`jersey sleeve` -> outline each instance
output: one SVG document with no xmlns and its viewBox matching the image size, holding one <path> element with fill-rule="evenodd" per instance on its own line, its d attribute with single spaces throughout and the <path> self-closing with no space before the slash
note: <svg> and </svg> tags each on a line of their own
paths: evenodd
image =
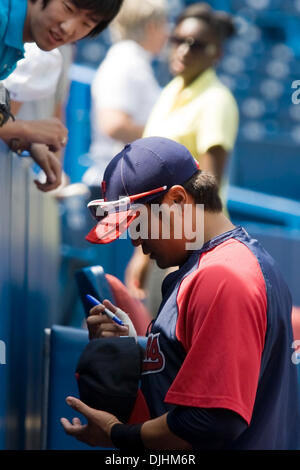
<svg viewBox="0 0 300 470">
<path fill-rule="evenodd" d="M 181 405 L 208 408 L 223 408 L 233 410 L 249 423 L 251 419 L 259 376 L 261 358 L 266 328 L 266 294 L 264 280 L 257 263 L 257 272 L 252 274 L 256 280 L 255 284 L 245 278 L 239 277 L 237 272 L 223 266 L 209 266 L 194 273 L 192 279 L 184 280 L 179 290 L 177 299 L 179 311 L 176 330 L 176 335 L 187 353 L 183 363 L 165 398 L 166 402 Z"/>
</svg>

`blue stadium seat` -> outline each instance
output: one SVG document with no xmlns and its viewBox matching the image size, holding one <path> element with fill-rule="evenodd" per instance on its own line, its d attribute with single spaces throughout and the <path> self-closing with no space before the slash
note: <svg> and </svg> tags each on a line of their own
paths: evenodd
<svg viewBox="0 0 300 470">
<path fill-rule="evenodd" d="M 60 418 L 65 417 L 71 420 L 74 416 L 74 411 L 65 403 L 65 398 L 70 395 L 78 397 L 78 392 L 76 380 L 74 375 L 78 359 L 81 353 L 88 342 L 88 332 L 84 329 L 55 325 L 49 330 L 45 330 L 44 382 L 42 419 L 42 448 L 49 450 L 87 450 L 91 448 L 70 436 L 66 435 L 60 423 Z"/>
<path fill-rule="evenodd" d="M 69 177 L 71 183 L 80 182 L 86 168 L 83 168 L 77 163 L 81 155 L 85 154 L 89 151 L 90 141 L 90 108 L 91 104 L 90 83 L 81 82 L 76 80 L 72 80 L 69 95 L 69 99 L 66 108 L 66 118 L 67 128 L 71 130 L 65 151 L 64 160 L 64 170 Z M 83 77 L 88 74 L 82 72 Z"/>
<path fill-rule="evenodd" d="M 228 191 L 227 206 L 231 219 L 234 223 L 242 225 L 253 237 L 258 239 L 276 261 L 288 285 L 293 297 L 293 305 L 300 306 L 299 276 L 300 254 L 300 204 L 298 201 L 290 200 L 237 187 L 230 186 Z"/>
<path fill-rule="evenodd" d="M 91 307 L 90 303 L 86 299 L 86 295 L 88 294 L 93 296 L 102 302 L 104 299 L 108 299 L 113 303 L 115 303 L 111 289 L 107 280 L 105 274 L 104 270 L 102 266 L 97 265 L 83 268 L 75 272 L 75 277 L 77 284 L 79 295 L 85 311 L 85 315 L 88 316 Z"/>
<path fill-rule="evenodd" d="M 236 144 L 233 156 L 230 163 L 230 184 L 259 192 L 271 194 L 285 198 L 300 200 L 300 169 L 299 144 L 292 143 L 291 140 L 285 142 L 279 139 L 273 142 L 264 140 L 252 141 L 239 138 Z"/>
<path fill-rule="evenodd" d="M 280 6 L 281 0 L 247 0 L 245 3 L 245 0 L 231 0 L 230 4 L 232 9 L 237 10 L 235 9 L 245 8 L 245 6 L 252 9 L 257 12 L 262 12 L 266 11 L 268 12 L 273 10 L 277 10 Z"/>
<path fill-rule="evenodd" d="M 109 300 L 124 311 L 127 312 L 133 324 L 138 335 L 144 335 L 147 330 L 147 328 L 152 319 L 152 317 L 142 301 L 134 298 L 123 283 L 119 278 L 105 272 L 102 266 L 97 265 L 83 268 L 77 271 L 75 274 L 79 295 L 84 309 L 85 315 L 88 316 L 91 308 L 90 304 L 86 299 L 87 294 L 94 296 L 101 302 L 105 299 Z"/>
<path fill-rule="evenodd" d="M 81 353 L 88 342 L 88 333 L 86 329 L 76 328 L 57 325 L 53 325 L 51 329 L 45 330 L 45 341 L 43 399 L 42 420 L 42 450 L 91 450 L 93 448 L 78 441 L 65 433 L 60 422 L 60 417 L 65 417 L 70 420 L 75 416 L 75 412 L 66 404 L 65 399 L 68 395 L 78 397 L 78 390 L 75 375 L 76 366 Z M 138 337 L 139 344 L 145 349 L 146 344 L 146 337 Z"/>
<path fill-rule="evenodd" d="M 109 30 L 105 29 L 100 36 L 93 37 L 87 37 L 76 44 L 75 58 L 75 62 L 91 68 L 96 69 L 104 58 L 108 49 L 111 44 L 111 40 Z"/>
<path fill-rule="evenodd" d="M 232 218 L 244 221 L 250 221 L 257 222 L 274 226 L 280 226 L 295 230 L 300 230 L 300 202 L 251 190 L 237 186 L 229 185 L 227 193 L 227 207 Z"/>
<path fill-rule="evenodd" d="M 277 264 L 289 288 L 292 295 L 293 305 L 300 306 L 299 275 L 300 253 L 300 230 L 296 231 L 290 228 L 284 227 L 273 226 L 266 224 L 250 222 L 243 222 L 243 225 L 252 237 L 257 239 L 273 257 Z"/>
</svg>

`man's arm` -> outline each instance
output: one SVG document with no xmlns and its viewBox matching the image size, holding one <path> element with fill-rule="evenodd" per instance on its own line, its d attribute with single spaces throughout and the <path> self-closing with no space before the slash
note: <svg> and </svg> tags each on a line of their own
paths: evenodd
<svg viewBox="0 0 300 470">
<path fill-rule="evenodd" d="M 149 272 L 149 269 L 152 264 L 149 255 L 144 255 L 141 246 L 137 246 L 134 250 L 133 254 L 128 263 L 125 272 L 125 284 L 132 296 L 138 299 L 144 299 L 147 294 L 145 290 L 145 285 L 147 276 Z"/>
<path fill-rule="evenodd" d="M 9 121 L 0 129 L 0 139 L 4 140 L 9 147 L 14 151 L 21 150 L 29 150 L 32 143 L 38 143 L 47 145 L 51 151 L 56 152 L 66 145 L 67 141 L 68 132 L 66 128 L 58 118 L 51 118 L 50 119 L 27 121 L 23 120 Z"/>
<path fill-rule="evenodd" d="M 137 124 L 129 115 L 124 112 L 119 110 L 115 110 L 103 109 L 104 110 L 98 111 L 99 115 L 99 121 L 100 131 L 112 138 L 119 141 L 126 143 L 131 142 L 141 137 L 143 132 L 144 126 Z"/>
<path fill-rule="evenodd" d="M 66 433 L 87 444 L 94 446 L 116 446 L 116 442 L 113 442 L 111 438 L 112 427 L 117 424 L 124 426 L 121 431 L 124 436 L 124 447 L 130 449 L 138 447 L 134 442 L 134 437 L 128 444 L 128 431 L 132 429 L 131 425 L 122 425 L 115 416 L 104 411 L 92 409 L 78 399 L 73 397 L 67 397 L 66 401 L 74 410 L 82 414 L 87 420 L 89 424 L 83 425 L 79 418 L 74 418 L 71 422 L 65 418 L 61 418 L 61 423 Z M 138 442 L 141 438 L 144 447 L 150 449 L 159 449 L 163 450 L 170 449 L 192 449 L 191 445 L 171 432 L 167 424 L 167 413 L 155 419 L 144 422 L 140 429 L 141 434 L 136 436 Z M 120 448 L 123 445 L 118 442 Z M 118 441 L 121 441 L 119 436 Z"/>
<path fill-rule="evenodd" d="M 200 157 L 201 165 L 201 170 L 204 170 L 214 175 L 216 178 L 219 185 L 220 186 L 224 172 L 224 170 L 227 160 L 228 154 L 222 146 L 214 146 L 207 150 L 207 152 Z"/>
<path fill-rule="evenodd" d="M 230 409 L 222 408 L 203 408 L 188 406 L 177 406 L 167 414 L 167 423 L 170 429 L 173 433 L 189 442 L 193 448 L 199 450 L 206 449 L 214 450 L 230 448 L 232 443 L 247 429 L 247 423 L 239 414 Z"/>
<path fill-rule="evenodd" d="M 178 407 L 174 410 L 159 417 L 147 421 L 140 425 L 127 425 L 122 423 L 113 415 L 104 411 L 92 409 L 75 397 L 68 397 L 66 401 L 74 410 L 82 414 L 87 420 L 87 425 L 83 425 L 78 417 L 72 419 L 72 423 L 65 418 L 61 418 L 61 423 L 66 433 L 91 446 L 114 446 L 123 450 L 140 450 L 144 449 L 163 450 L 226 449 L 247 428 L 246 422 L 235 412 L 225 409 L 205 409 L 189 407 Z M 174 428 L 174 411 L 182 416 L 175 426 L 176 432 L 172 431 L 170 427 Z M 184 420 L 181 419 L 184 414 Z M 182 423 L 186 420 L 186 424 Z"/>
<path fill-rule="evenodd" d="M 145 448 L 152 449 L 166 450 L 185 449 L 189 450 L 192 449 L 191 444 L 177 435 L 173 433 L 170 429 L 168 425 L 167 420 L 168 413 L 166 413 L 159 417 L 145 422 L 142 426 L 141 431 L 141 435 Z"/>
<path fill-rule="evenodd" d="M 44 171 L 46 178 L 46 182 L 41 182 L 37 180 L 34 181 L 38 189 L 44 192 L 47 192 L 55 189 L 61 184 L 62 172 L 62 167 L 60 159 L 60 155 L 50 151 L 46 145 L 40 144 L 32 144 L 30 150 L 30 154 L 33 159 L 40 167 Z"/>
<path fill-rule="evenodd" d="M 55 189 L 61 184 L 62 167 L 61 162 L 61 150 L 65 145 L 67 141 L 67 130 L 60 120 L 56 118 L 32 121 L 19 120 L 7 122 L 0 130 L 0 139 L 5 141 L 12 151 L 19 151 L 28 150 L 33 159 L 45 173 L 46 177 L 46 182 L 42 183 L 35 181 L 37 188 L 42 191 L 45 192 Z"/>
<path fill-rule="evenodd" d="M 17 116 L 18 112 L 19 112 L 21 107 L 22 107 L 22 102 L 11 100 L 11 114 L 12 112 L 13 116 Z"/>
</svg>

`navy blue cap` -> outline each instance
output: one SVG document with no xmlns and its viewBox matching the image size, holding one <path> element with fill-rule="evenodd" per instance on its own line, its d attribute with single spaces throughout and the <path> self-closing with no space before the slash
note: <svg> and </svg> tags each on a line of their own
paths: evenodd
<svg viewBox="0 0 300 470">
<path fill-rule="evenodd" d="M 108 201 L 118 199 L 122 196 L 126 196 L 144 192 L 150 190 L 167 185 L 167 189 L 176 184 L 181 184 L 188 180 L 198 169 L 198 165 L 194 158 L 185 146 L 167 138 L 159 137 L 147 137 L 135 141 L 126 145 L 120 153 L 116 155 L 106 168 L 103 179 L 106 185 L 106 192 L 105 196 Z M 157 197 L 157 194 L 138 200 L 142 203 Z"/>
<path fill-rule="evenodd" d="M 137 201 L 142 204 L 146 203 L 160 196 L 174 185 L 184 183 L 194 174 L 199 170 L 198 164 L 192 155 L 186 147 L 172 140 L 162 137 L 147 137 L 136 140 L 125 146 L 122 151 L 115 156 L 107 166 L 104 174 L 102 186 L 103 196 L 106 201 L 115 201 L 125 196 L 130 196 L 148 191 L 165 186 L 168 188 L 156 194 L 143 197 Z M 113 236 L 106 237 L 102 230 L 102 226 L 106 226 L 116 224 L 116 219 L 115 214 L 108 215 L 87 235 L 86 239 L 93 243 L 108 243 L 117 238 L 126 229 L 135 217 L 125 211 L 125 214 L 119 214 L 120 225 Z"/>
</svg>

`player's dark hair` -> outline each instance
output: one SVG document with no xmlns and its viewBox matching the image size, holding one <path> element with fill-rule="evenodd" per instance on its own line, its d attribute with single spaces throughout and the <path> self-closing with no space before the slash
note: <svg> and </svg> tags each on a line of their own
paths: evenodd
<svg viewBox="0 0 300 470">
<path fill-rule="evenodd" d="M 226 12 L 222 11 L 213 10 L 209 4 L 200 2 L 193 4 L 188 7 L 180 14 L 175 22 L 176 26 L 180 24 L 184 19 L 190 18 L 194 18 L 199 19 L 205 22 L 211 28 L 218 39 L 222 42 L 230 37 L 235 34 L 236 30 L 232 16 Z"/>
<path fill-rule="evenodd" d="M 221 199 L 219 195 L 219 188 L 215 177 L 207 172 L 198 170 L 191 178 L 182 185 L 186 191 L 191 194 L 196 204 L 204 204 L 204 209 L 210 212 L 218 212 L 222 211 L 222 203 Z"/>
<path fill-rule="evenodd" d="M 191 194 L 196 204 L 203 204 L 206 211 L 213 212 L 221 212 L 223 208 L 221 199 L 219 195 L 219 188 L 215 177 L 209 173 L 204 171 L 198 170 L 194 175 L 181 185 L 187 192 Z M 151 204 L 162 204 L 165 195 L 163 195 L 151 201 Z"/>
<path fill-rule="evenodd" d="M 97 25 L 88 35 L 88 36 L 92 37 L 97 35 L 104 30 L 115 17 L 118 13 L 122 5 L 124 0 L 69 0 L 79 9 L 90 10 L 92 14 L 101 19 Z M 43 7 L 44 9 L 51 0 L 43 0 Z M 37 0 L 29 0 L 34 4 Z"/>
</svg>

